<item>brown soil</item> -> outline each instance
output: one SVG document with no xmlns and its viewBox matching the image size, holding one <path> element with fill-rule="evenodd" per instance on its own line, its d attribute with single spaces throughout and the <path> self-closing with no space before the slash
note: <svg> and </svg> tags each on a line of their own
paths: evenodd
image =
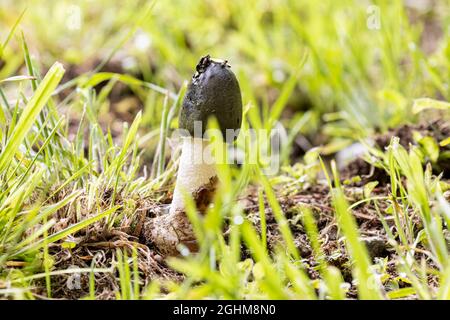
<svg viewBox="0 0 450 320">
<path fill-rule="evenodd" d="M 290 223 L 292 233 L 298 250 L 301 256 L 309 266 L 307 270 L 309 275 L 314 279 L 320 276 L 316 270 L 317 265 L 309 241 L 302 223 L 300 207 L 306 207 L 312 210 L 318 227 L 323 250 L 327 259 L 327 263 L 340 269 L 346 281 L 351 282 L 352 276 L 348 257 L 343 240 L 339 232 L 328 186 L 318 184 L 290 195 L 282 195 L 278 197 L 283 210 Z M 353 211 L 362 238 L 368 248 L 369 253 L 373 259 L 378 258 L 392 257 L 393 252 L 387 243 L 383 227 L 379 220 L 373 204 L 367 204 L 356 207 Z M 268 248 L 272 251 L 283 242 L 277 223 L 268 203 L 265 203 L 265 211 L 267 223 L 267 238 Z M 246 210 L 247 216 L 253 223 L 260 232 L 260 219 L 258 209 L 258 197 L 257 192 L 252 192 L 244 201 L 250 203 Z M 360 187 L 346 187 L 345 192 L 348 199 L 351 203 L 360 200 L 357 195 L 361 193 Z M 387 195 L 388 191 L 387 187 L 376 188 L 373 192 L 376 196 Z M 244 249 L 244 257 L 249 257 L 250 253 Z M 385 204 L 379 203 L 379 207 L 385 207 Z"/>
<path fill-rule="evenodd" d="M 121 225 L 113 227 L 111 231 L 105 231 L 105 222 L 98 222 L 79 232 L 68 240 L 76 244 L 74 249 L 64 248 L 59 244 L 50 245 L 50 252 L 54 260 L 53 270 L 63 270 L 73 268 L 110 268 L 116 265 L 118 248 L 127 254 L 128 258 L 132 257 L 134 247 L 137 254 L 137 264 L 141 282 L 141 289 L 153 279 L 170 280 L 178 282 L 183 281 L 183 275 L 174 271 L 167 266 L 162 256 L 152 248 L 144 244 L 139 238 L 145 218 L 155 216 L 166 206 L 147 199 L 139 199 L 134 219 L 124 218 Z M 52 277 L 52 298 L 77 299 L 89 295 L 89 272 L 79 274 L 65 274 Z M 97 299 L 114 299 L 120 290 L 119 274 L 117 270 L 113 273 L 95 273 L 95 292 Z M 59 212 L 60 217 L 55 217 L 59 222 L 54 228 L 53 233 L 76 222 L 76 216 L 67 216 L 67 212 Z M 45 282 L 41 281 L 36 293 L 45 297 Z M 105 206 L 109 206 L 110 192 L 105 190 Z M 115 203 L 117 204 L 123 201 L 119 196 Z M 128 262 L 131 273 L 134 265 Z M 76 285 L 74 281 L 77 276 L 79 280 Z"/>
<path fill-rule="evenodd" d="M 417 132 L 424 137 L 428 136 L 433 138 L 438 142 L 450 137 L 450 122 L 445 120 L 437 120 L 429 122 L 423 122 L 417 125 L 411 125 L 407 124 L 391 130 L 384 134 L 378 134 L 374 139 L 376 147 L 383 151 L 389 145 L 393 136 L 400 138 L 398 142 L 408 150 L 412 145 L 417 146 L 418 144 L 413 137 L 413 133 Z M 358 158 L 348 164 L 340 173 L 343 180 L 358 176 L 362 179 L 359 186 L 371 181 L 378 181 L 381 186 L 389 182 L 389 177 L 383 169 L 375 167 L 362 159 Z M 432 163 L 433 173 L 438 174 L 442 173 L 444 179 L 450 179 L 450 160 L 444 155 L 450 153 L 450 145 L 445 146 L 440 146 L 440 156 L 436 163 Z"/>
<path fill-rule="evenodd" d="M 138 250 L 137 260 L 142 286 L 154 279 L 165 279 L 180 282 L 184 277 L 167 266 L 163 255 L 150 243 L 139 237 L 148 218 L 153 218 L 167 211 L 167 203 L 170 203 L 171 193 L 165 192 L 166 198 L 159 203 L 146 199 L 139 199 L 134 220 L 126 220 L 109 232 L 105 232 L 102 224 L 98 223 L 75 235 L 73 239 L 77 244 L 74 249 L 63 248 L 58 243 L 50 248 L 54 258 L 53 270 L 60 270 L 75 266 L 88 269 L 93 265 L 97 268 L 110 268 L 117 260 L 117 249 L 126 250 L 131 257 L 133 246 Z M 311 208 L 317 224 L 323 249 L 328 263 L 340 269 L 345 280 L 350 283 L 352 279 L 351 268 L 344 241 L 337 225 L 329 189 L 326 184 L 318 183 L 305 188 L 287 192 L 282 186 L 275 187 L 278 199 L 289 222 L 298 250 L 307 267 L 307 272 L 312 279 L 318 278 L 317 265 L 307 236 L 302 223 L 300 207 L 305 206 Z M 353 208 L 352 212 L 359 227 L 360 234 L 368 249 L 369 254 L 375 262 L 378 258 L 388 258 L 387 272 L 391 278 L 397 277 L 394 251 L 387 242 L 383 227 L 379 219 L 373 202 L 366 202 Z M 362 185 L 375 180 L 380 182 L 372 192 L 373 197 L 388 196 L 390 191 L 389 178 L 383 170 L 373 168 L 362 160 L 358 159 L 351 163 L 342 172 L 342 180 L 348 179 L 355 175 L 359 175 L 363 178 L 360 182 L 352 184 L 344 184 L 345 195 L 350 204 L 363 199 Z M 382 148 L 388 144 L 392 135 L 399 135 L 401 144 L 407 147 L 412 142 L 412 130 L 418 130 L 425 135 L 430 135 L 436 137 L 449 134 L 448 124 L 437 121 L 427 125 L 413 126 L 404 126 L 376 138 L 376 143 Z M 89 274 L 81 274 L 80 279 L 80 289 L 69 290 L 67 284 L 71 279 L 71 275 L 63 275 L 52 277 L 53 298 L 80 298 L 89 294 Z M 118 274 L 98 273 L 95 277 L 95 293 L 98 299 L 113 299 L 120 286 L 118 282 Z M 256 186 L 249 186 L 246 195 L 239 200 L 244 206 L 247 217 L 254 225 L 257 230 L 261 231 L 258 207 L 258 194 Z M 272 252 L 283 243 L 276 220 L 268 203 L 265 203 L 267 226 L 267 238 L 268 248 Z M 62 228 L 76 221 L 75 217 L 56 217 L 61 224 L 54 228 Z M 376 203 L 383 213 L 390 203 L 381 200 Z M 416 230 L 420 230 L 420 220 L 411 212 L 407 212 L 417 226 Z M 36 294 L 45 296 L 45 283 L 41 282 Z M 252 256 L 242 243 L 242 257 L 247 258 Z M 348 297 L 356 297 L 355 287 L 351 286 Z M 105 205 L 108 205 L 109 193 L 105 191 Z M 385 218 L 390 227 L 395 223 L 392 219 Z M 226 225 L 224 232 L 226 238 L 228 233 Z M 123 201 L 118 197 L 115 202 Z"/>
</svg>

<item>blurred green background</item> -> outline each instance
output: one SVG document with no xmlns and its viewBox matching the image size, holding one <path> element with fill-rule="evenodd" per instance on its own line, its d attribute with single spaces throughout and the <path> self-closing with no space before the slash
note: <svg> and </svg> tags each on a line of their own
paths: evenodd
<svg viewBox="0 0 450 320">
<path fill-rule="evenodd" d="M 444 0 L 430 1 L 299 1 L 283 0 L 261 1 L 140 1 L 23 1 L 3 0 L 0 5 L 0 36 L 5 37 L 23 10 L 27 10 L 20 24 L 31 52 L 43 71 L 56 60 L 63 62 L 68 71 L 66 78 L 74 77 L 89 71 L 104 62 L 103 70 L 130 74 L 176 92 L 185 80 L 189 79 L 199 58 L 208 53 L 215 57 L 227 59 L 237 73 L 242 86 L 244 103 L 257 107 L 249 113 L 252 125 L 265 122 L 272 111 L 276 120 L 281 113 L 285 127 L 292 128 L 304 112 L 311 110 L 314 116 L 302 131 L 313 133 L 311 144 L 319 144 L 337 136 L 343 144 L 347 138 L 353 139 L 392 127 L 407 121 L 416 121 L 410 111 L 413 99 L 426 96 L 449 100 L 450 49 L 449 2 Z M 5 78 L 16 73 L 23 64 L 20 41 L 15 45 L 9 45 L 4 55 L 16 57 L 0 70 L 0 78 Z M 144 118 L 150 123 L 159 119 L 158 110 L 151 109 Z M 154 104 L 145 94 L 135 109 Z M 135 113 L 132 108 L 125 107 L 125 113 Z M 280 95 L 279 107 L 273 107 Z M 315 135 L 319 129 L 325 135 Z"/>
<path fill-rule="evenodd" d="M 169 279 L 160 294 L 170 297 L 299 298 L 345 298 L 345 283 L 340 271 L 324 260 L 313 215 L 300 207 L 290 213 L 278 199 L 278 191 L 288 193 L 309 188 L 323 169 L 317 155 L 331 155 L 356 141 L 404 124 L 450 116 L 447 104 L 422 98 L 423 113 L 413 112 L 414 101 L 420 97 L 450 101 L 450 5 L 448 0 L 368 1 L 305 1 L 283 0 L 261 1 L 121 1 L 91 0 L 75 1 L 1 0 L 0 9 L 0 186 L 0 293 L 32 298 L 41 297 L 138 298 L 143 287 L 148 299 L 159 296 L 158 271 Z M 247 148 L 243 166 L 225 166 L 219 171 L 222 182 L 213 206 L 199 229 L 201 254 L 170 262 L 161 269 L 150 247 L 137 243 L 134 236 L 125 232 L 139 212 L 152 211 L 151 203 L 167 204 L 176 174 L 179 151 L 168 137 L 176 125 L 180 102 L 199 59 L 206 54 L 228 60 L 240 81 L 245 109 L 243 129 L 282 127 L 288 139 L 282 148 L 283 174 L 265 179 L 261 165 L 249 165 L 247 157 L 261 146 Z M 391 258 L 376 262 L 389 297 L 449 298 L 450 268 L 447 249 L 449 208 L 441 193 L 448 191 L 448 184 L 433 178 L 430 166 L 424 174 L 422 163 L 427 157 L 449 159 L 448 150 L 438 153 L 450 143 L 448 137 L 420 137 L 426 153 L 408 152 L 395 140 L 388 150 L 372 150 L 375 162 L 387 171 L 392 190 L 374 197 L 375 180 L 356 190 L 351 209 L 339 184 L 337 169 L 333 171 L 336 189 L 313 194 L 318 199 L 330 202 L 331 224 L 343 230 L 349 253 L 339 266 L 344 270 L 352 269 L 360 298 L 381 298 L 378 286 L 368 286 L 370 263 L 349 211 L 380 198 L 382 214 L 396 223 L 387 227 L 389 244 L 399 241 Z M 63 286 L 53 281 L 68 267 L 60 257 L 73 249 L 77 264 L 89 272 L 88 293 L 61 292 Z M 117 231 L 123 244 L 103 250 L 110 257 L 100 263 L 83 261 L 87 254 L 77 241 L 93 241 L 89 236 L 103 235 Z M 304 274 L 296 247 L 303 248 L 304 229 L 293 239 L 289 230 L 298 226 L 301 212 L 318 266 L 323 283 Z M 261 238 L 249 220 L 230 229 L 229 244 L 224 240 L 223 223 L 245 214 L 236 197 L 256 186 L 250 218 L 261 219 Z M 275 254 L 267 247 L 265 214 L 270 207 L 273 226 L 279 227 L 285 246 Z M 102 274 L 94 277 L 93 266 L 113 274 L 105 287 Z M 241 236 L 247 247 L 256 254 L 242 261 Z M 186 275 L 186 281 L 179 285 L 176 271 Z M 58 87 L 63 70 L 55 61 L 62 62 L 67 72 Z M 437 228 L 445 218 L 447 228 Z M 335 248 L 340 258 L 341 244 Z M 417 228 L 412 227 L 419 213 Z M 321 234 L 329 235 L 324 225 Z M 353 288 L 349 296 L 357 297 Z"/>
</svg>

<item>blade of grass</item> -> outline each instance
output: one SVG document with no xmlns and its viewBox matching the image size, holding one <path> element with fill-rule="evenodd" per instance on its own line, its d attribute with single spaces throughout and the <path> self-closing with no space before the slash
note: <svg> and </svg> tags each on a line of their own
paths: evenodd
<svg viewBox="0 0 450 320">
<path fill-rule="evenodd" d="M 51 235 L 46 239 L 41 240 L 31 245 L 26 247 L 19 251 L 13 256 L 17 256 L 26 252 L 36 250 L 40 248 L 46 243 L 48 244 L 53 243 L 66 237 L 69 235 L 74 233 L 103 218 L 107 217 L 113 213 L 122 206 L 118 205 L 105 211 L 72 225 L 56 233 Z"/>
<path fill-rule="evenodd" d="M 55 63 L 50 69 L 46 76 L 41 83 L 25 108 L 12 134 L 5 147 L 0 155 L 0 172 L 4 170 L 5 166 L 11 161 L 26 135 L 31 128 L 36 118 L 50 97 L 53 91 L 62 78 L 64 71 L 63 66 L 59 63 Z"/>
</svg>

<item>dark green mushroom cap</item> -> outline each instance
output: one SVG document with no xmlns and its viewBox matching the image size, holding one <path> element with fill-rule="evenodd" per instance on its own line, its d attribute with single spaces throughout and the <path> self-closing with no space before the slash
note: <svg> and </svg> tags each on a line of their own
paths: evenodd
<svg viewBox="0 0 450 320">
<path fill-rule="evenodd" d="M 206 129 L 208 120 L 211 116 L 215 116 L 219 124 L 224 139 L 226 139 L 226 130 L 231 129 L 235 130 L 241 128 L 242 116 L 242 99 L 239 84 L 227 61 L 219 61 L 211 59 L 209 55 L 201 58 L 196 68 L 197 71 L 193 77 L 183 101 L 179 122 L 180 128 L 187 130 L 193 137 L 195 133 L 199 136 L 200 132 L 194 132 L 194 122 L 199 120 L 202 124 L 202 136 Z M 234 139 L 238 136 L 235 134 Z"/>
</svg>

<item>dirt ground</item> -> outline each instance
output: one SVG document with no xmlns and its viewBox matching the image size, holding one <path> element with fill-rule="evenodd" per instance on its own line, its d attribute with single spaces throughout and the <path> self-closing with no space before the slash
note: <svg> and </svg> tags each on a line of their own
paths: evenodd
<svg viewBox="0 0 450 320">
<path fill-rule="evenodd" d="M 72 249 L 63 248 L 57 244 L 50 247 L 54 258 L 54 269 L 59 270 L 73 267 L 90 268 L 93 264 L 98 268 L 109 268 L 117 259 L 116 248 L 126 249 L 131 254 L 133 246 L 137 246 L 138 266 L 146 285 L 152 279 L 159 278 L 178 282 L 183 280 L 183 275 L 172 270 L 167 266 L 163 257 L 149 244 L 143 243 L 139 236 L 145 218 L 160 214 L 170 201 L 170 192 L 162 203 L 155 203 L 147 199 L 140 199 L 138 207 L 136 221 L 124 221 L 121 226 L 107 233 L 97 224 L 75 235 L 78 245 Z M 345 280 L 351 284 L 352 278 L 348 257 L 343 240 L 339 233 L 328 187 L 325 183 L 319 183 L 287 193 L 278 185 L 275 190 L 283 211 L 288 219 L 298 249 L 302 258 L 308 267 L 308 274 L 313 279 L 319 277 L 309 241 L 302 224 L 298 210 L 300 206 L 306 206 L 312 209 L 319 231 L 323 249 L 328 263 L 340 269 Z M 373 202 L 366 202 L 353 208 L 352 212 L 359 227 L 360 234 L 373 260 L 387 258 L 387 273 L 393 278 L 397 276 L 395 268 L 395 253 L 388 243 Z M 382 169 L 372 167 L 362 159 L 356 159 L 340 172 L 341 180 L 346 181 L 357 175 L 361 177 L 356 182 L 343 184 L 348 203 L 354 203 L 363 198 L 362 185 L 372 181 L 378 181 L 378 185 L 372 191 L 373 196 L 388 196 L 390 191 L 389 178 Z M 412 135 L 413 130 L 441 139 L 450 136 L 450 125 L 442 121 L 437 121 L 416 126 L 406 125 L 375 138 L 376 143 L 381 149 L 387 146 L 393 135 L 398 136 L 401 144 L 407 147 L 414 142 Z M 81 288 L 67 289 L 68 274 L 52 277 L 53 298 L 79 298 L 89 294 L 89 274 L 81 274 L 80 279 Z M 116 275 L 105 273 L 95 275 L 96 296 L 101 299 L 113 299 L 119 287 Z M 250 186 L 239 200 L 245 207 L 246 216 L 260 232 L 260 221 L 258 209 L 258 194 L 256 186 Z M 276 221 L 268 203 L 266 203 L 267 237 L 268 248 L 272 251 L 282 242 Z M 449 180 L 449 161 L 436 164 L 438 169 L 444 171 L 443 179 Z M 376 203 L 382 213 L 388 206 L 389 202 L 381 200 Z M 351 287 L 348 293 L 349 298 L 357 297 L 355 288 Z M 249 251 L 242 245 L 243 258 L 251 257 Z M 387 216 L 386 221 L 390 227 L 395 222 Z M 421 219 L 417 217 L 413 221 L 419 225 Z M 38 293 L 44 294 L 44 289 L 37 289 Z M 108 200 L 108 192 L 103 196 Z M 227 225 L 223 231 L 227 235 Z M 46 288 L 43 282 L 40 288 Z M 71 221 L 64 220 L 65 225 Z"/>
</svg>

